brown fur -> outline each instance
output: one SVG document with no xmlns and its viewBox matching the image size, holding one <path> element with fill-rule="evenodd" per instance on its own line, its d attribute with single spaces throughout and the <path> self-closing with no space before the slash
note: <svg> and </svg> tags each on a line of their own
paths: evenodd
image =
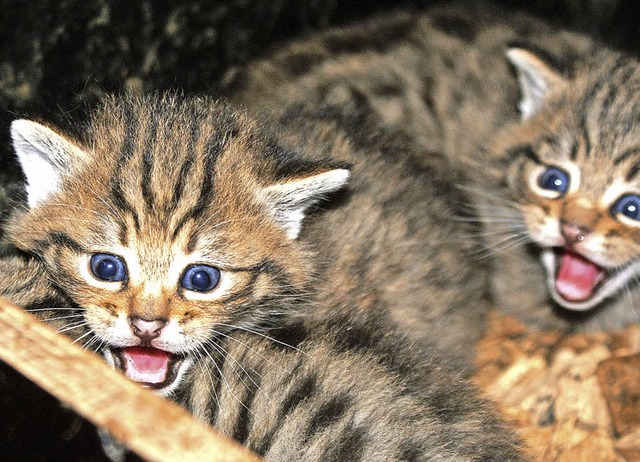
<svg viewBox="0 0 640 462">
<path fill-rule="evenodd" d="M 293 106 L 279 116 L 277 125 L 252 119 L 210 99 L 167 96 L 108 100 L 92 120 L 82 141 L 32 123 L 16 123 L 14 137 L 20 159 L 28 171 L 29 154 L 43 149 L 62 164 L 59 186 L 40 199 L 37 178 L 27 173 L 29 207 L 15 213 L 8 228 L 12 243 L 42 263 L 17 258 L 6 262 L 5 272 L 25 271 L 34 278 L 33 290 L 18 294 L 9 286 L 0 290 L 30 307 L 49 303 L 50 311 L 36 311 L 48 319 L 81 313 L 76 322 L 60 327 L 86 346 L 101 351 L 114 366 L 123 368 L 118 349 L 142 344 L 172 352 L 188 364 L 170 386 L 156 387 L 220 430 L 272 460 L 427 460 L 519 459 L 516 441 L 471 387 L 435 359 L 436 349 L 460 367 L 469 367 L 473 343 L 481 331 L 485 305 L 482 290 L 485 278 L 462 260 L 476 246 L 450 247 L 449 236 L 472 232 L 475 225 L 450 221 L 449 202 L 464 201 L 465 195 L 454 188 L 448 166 L 441 156 L 413 150 L 399 136 L 382 132 L 372 114 L 333 107 L 307 108 Z M 193 263 L 215 266 L 221 273 L 219 285 L 207 291 L 190 291 L 180 282 Z M 95 254 L 111 254 L 126 262 L 127 277 L 116 281 L 100 280 L 90 262 Z M 135 325 L 141 319 L 162 325 L 158 337 L 139 337 Z M 48 277 L 58 298 L 41 299 L 41 278 Z M 299 234 L 295 216 L 302 203 L 307 214 Z M 342 188 L 348 164 L 351 178 L 347 189 Z"/>
<path fill-rule="evenodd" d="M 622 287 L 598 301 L 597 296 L 575 308 L 551 300 L 552 287 L 540 261 L 541 243 L 538 231 L 542 222 L 550 218 L 557 235 L 553 247 L 558 254 L 564 246 L 597 260 L 611 274 L 640 262 L 638 227 L 611 211 L 621 193 L 638 191 L 635 180 L 602 203 L 604 190 L 619 177 L 627 176 L 637 168 L 637 156 L 630 151 L 635 145 L 638 65 L 635 59 L 610 51 L 586 36 L 558 29 L 528 15 L 506 11 L 485 2 L 468 2 L 434 8 L 423 14 L 402 13 L 323 33 L 279 49 L 272 55 L 229 74 L 225 83 L 237 100 L 258 110 L 266 106 L 276 110 L 287 101 L 310 105 L 329 102 L 376 112 L 385 126 L 400 130 L 426 151 L 442 152 L 466 179 L 459 186 L 472 195 L 485 230 L 475 238 L 489 249 L 478 256 L 479 260 L 491 255 L 493 270 L 493 295 L 499 307 L 538 327 L 617 328 L 639 320 L 637 274 L 620 283 Z M 528 186 L 542 173 L 523 155 L 514 155 L 514 149 L 529 145 L 545 165 L 555 165 L 569 156 L 573 145 L 578 146 L 577 157 L 571 161 L 582 178 L 578 189 L 561 198 L 545 198 Z M 549 87 L 537 112 L 523 122 L 517 106 L 526 96 L 526 83 L 518 82 L 524 71 L 505 56 L 510 47 L 526 51 L 524 60 Z M 604 239 L 602 250 L 587 250 L 587 244 L 574 245 L 559 234 L 563 222 L 587 231 L 589 241 Z M 451 217 L 459 216 L 459 207 L 450 207 Z M 460 245 L 455 235 L 451 236 L 450 245 Z"/>
</svg>

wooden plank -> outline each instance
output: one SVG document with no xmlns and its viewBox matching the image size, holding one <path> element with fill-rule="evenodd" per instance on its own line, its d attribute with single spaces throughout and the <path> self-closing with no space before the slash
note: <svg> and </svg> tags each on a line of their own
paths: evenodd
<svg viewBox="0 0 640 462">
<path fill-rule="evenodd" d="M 99 357 L 82 349 L 44 323 L 0 296 L 0 359 L 8 364 L 96 425 L 106 428 L 113 435 L 142 457 L 150 461 L 223 461 L 227 462 L 260 461 L 258 457 L 233 441 L 219 435 L 202 423 L 194 419 L 187 411 L 173 403 L 158 396 L 127 379 L 121 374 L 113 370 Z"/>
</svg>

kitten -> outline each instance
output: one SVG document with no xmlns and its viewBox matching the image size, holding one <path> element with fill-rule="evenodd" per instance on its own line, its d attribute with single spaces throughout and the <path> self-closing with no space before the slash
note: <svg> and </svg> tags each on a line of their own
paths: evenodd
<svg viewBox="0 0 640 462">
<path fill-rule="evenodd" d="M 557 29 L 525 14 L 504 11 L 487 3 L 469 2 L 461 5 L 445 5 L 420 14 L 403 13 L 329 31 L 295 43 L 228 75 L 224 85 L 235 94 L 236 100 L 251 107 L 280 107 L 284 101 L 315 105 L 325 102 L 376 111 L 386 127 L 404 130 L 408 138 L 428 152 L 442 152 L 465 178 L 461 187 L 471 194 L 484 231 L 476 236 L 492 256 L 492 295 L 500 308 L 539 328 L 615 329 L 640 320 L 638 281 L 640 274 L 640 181 L 638 177 L 638 134 L 636 89 L 640 84 L 640 69 L 636 60 L 607 49 L 586 36 Z M 460 245 L 453 235 L 450 245 Z M 452 207 L 452 218 L 460 214 Z"/>
<path fill-rule="evenodd" d="M 447 235 L 473 231 L 474 224 L 458 226 L 448 220 L 449 203 L 465 197 L 452 187 L 444 159 L 421 152 L 419 161 L 401 138 L 379 130 L 374 116 L 337 108 L 289 109 L 272 126 L 210 99 L 163 96 L 107 99 L 89 123 L 83 139 L 75 141 L 59 130 L 24 119 L 12 123 L 14 147 L 26 177 L 27 207 L 14 213 L 8 226 L 8 237 L 25 254 L 0 260 L 1 293 L 30 308 L 133 379 L 185 406 L 196 416 L 270 460 L 520 460 L 517 441 L 470 385 L 438 363 L 426 338 L 430 336 L 441 350 L 451 348 L 453 358 L 469 357 L 485 306 L 480 289 L 485 281 L 459 260 L 464 253 L 448 245 Z M 457 322 L 469 324 L 466 329 L 456 330 Z"/>
</svg>

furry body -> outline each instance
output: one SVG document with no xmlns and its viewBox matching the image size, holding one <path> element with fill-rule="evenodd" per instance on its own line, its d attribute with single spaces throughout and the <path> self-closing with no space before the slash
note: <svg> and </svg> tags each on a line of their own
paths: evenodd
<svg viewBox="0 0 640 462">
<path fill-rule="evenodd" d="M 517 441 L 469 385 L 435 358 L 437 349 L 456 364 L 468 366 L 484 315 L 483 272 L 472 272 L 460 259 L 470 251 L 449 246 L 447 236 L 473 230 L 474 224 L 459 226 L 448 219 L 447 203 L 465 196 L 453 187 L 444 159 L 434 154 L 431 167 L 427 153 L 414 153 L 402 138 L 380 130 L 375 115 L 333 107 L 305 108 L 295 106 L 280 114 L 277 125 L 259 121 L 214 100 L 163 95 L 132 99 L 108 99 L 88 125 L 83 138 L 75 141 L 58 130 L 28 121 L 14 122 L 13 140 L 27 179 L 27 207 L 15 213 L 8 228 L 11 240 L 24 254 L 3 261 L 3 294 L 27 307 L 86 346 L 101 353 L 130 377 L 178 401 L 199 418 L 272 460 L 519 460 Z M 206 277 L 219 278 L 209 289 L 197 289 Z M 163 363 L 152 371 L 145 365 Z M 52 176 L 42 182 L 42 171 Z"/>
<path fill-rule="evenodd" d="M 640 238 L 634 213 L 637 199 L 637 88 L 640 77 L 637 60 L 606 49 L 586 36 L 557 29 L 531 16 L 505 11 L 489 4 L 470 2 L 459 5 L 446 5 L 421 14 L 405 13 L 331 31 L 292 44 L 228 76 L 226 84 L 240 102 L 251 107 L 279 107 L 286 101 L 312 105 L 327 103 L 367 109 L 377 113 L 385 126 L 401 130 L 425 152 L 442 152 L 465 178 L 459 186 L 472 195 L 478 219 L 485 229 L 473 239 L 485 245 L 492 262 L 492 296 L 500 308 L 539 328 L 614 329 L 639 320 L 637 283 L 640 254 Z M 567 175 L 571 188 L 558 194 L 538 188 L 544 169 L 559 167 Z M 468 204 L 454 204 L 449 211 L 456 218 Z"/>
</svg>

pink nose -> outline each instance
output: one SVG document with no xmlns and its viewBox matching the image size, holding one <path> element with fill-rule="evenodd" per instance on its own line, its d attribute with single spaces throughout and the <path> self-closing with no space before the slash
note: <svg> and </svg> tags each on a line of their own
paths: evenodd
<svg viewBox="0 0 640 462">
<path fill-rule="evenodd" d="M 573 224 L 562 224 L 561 228 L 561 232 L 567 242 L 567 244 L 571 245 L 576 244 L 583 241 L 585 237 L 589 232 L 586 228 Z"/>
<path fill-rule="evenodd" d="M 131 317 L 129 321 L 135 335 L 145 342 L 149 342 L 160 335 L 162 328 L 166 325 L 166 321 L 161 319 L 151 320 L 146 320 L 139 317 Z"/>
</svg>

